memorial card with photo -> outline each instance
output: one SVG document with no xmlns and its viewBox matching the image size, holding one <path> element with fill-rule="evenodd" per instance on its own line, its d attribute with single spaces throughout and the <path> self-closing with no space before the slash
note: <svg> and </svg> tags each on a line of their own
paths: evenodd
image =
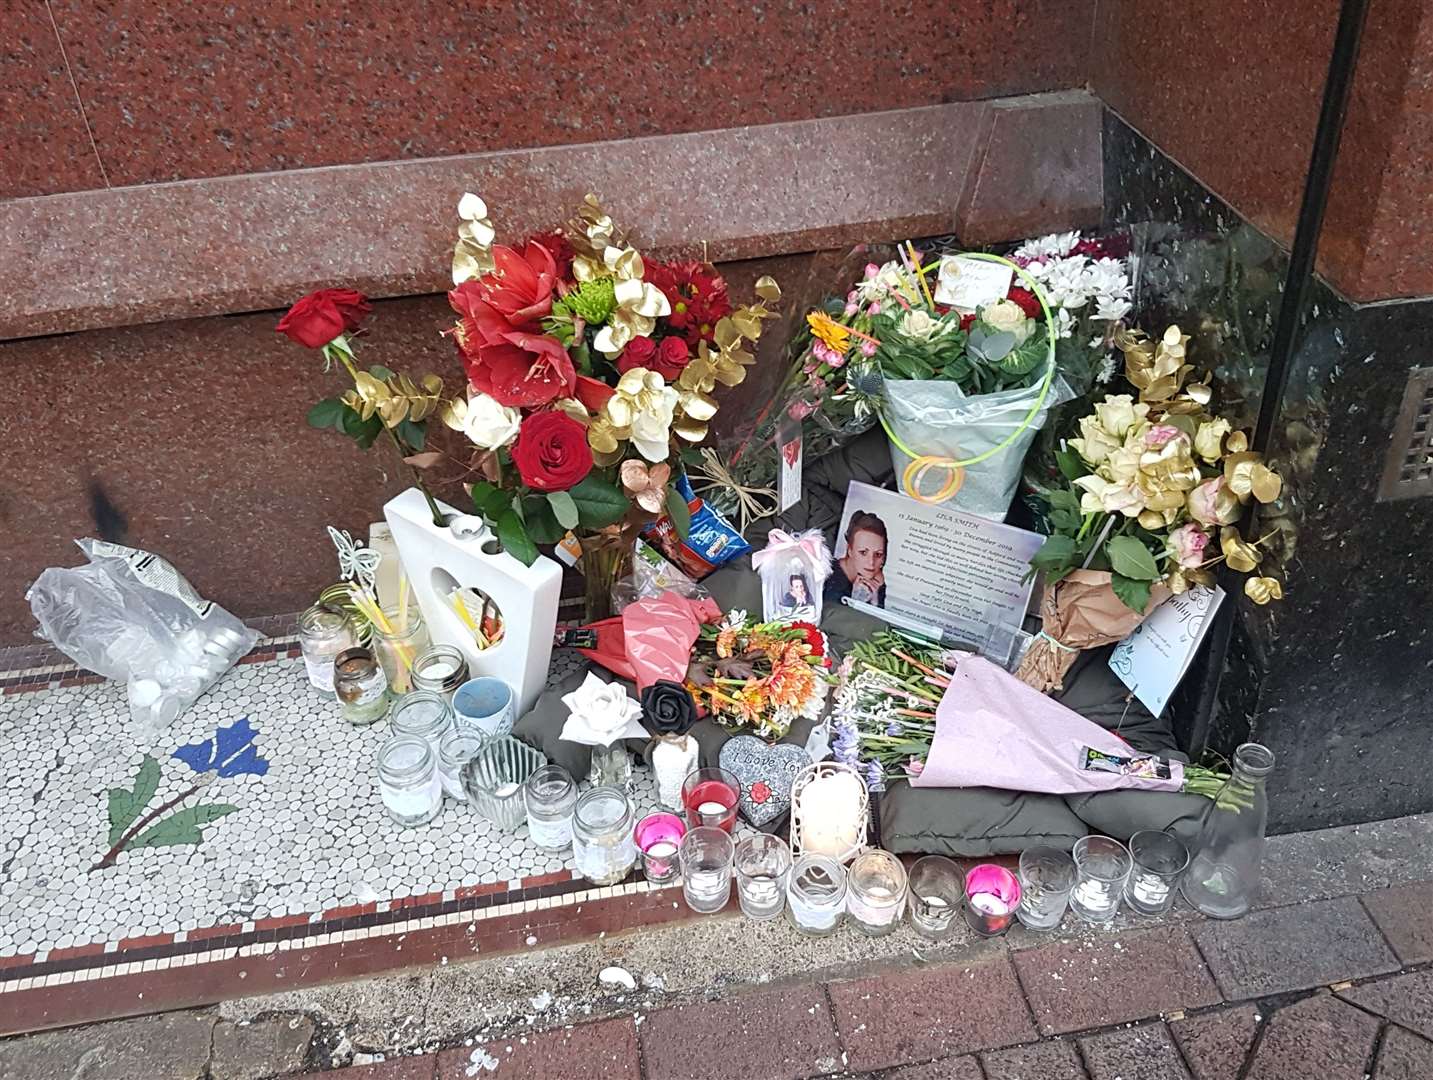
<svg viewBox="0 0 1433 1080">
<path fill-rule="evenodd" d="M 896 626 L 932 628 L 953 639 L 982 646 L 993 623 L 1011 631 L 1023 621 L 1033 585 L 1028 561 L 1045 541 L 1041 535 L 939 505 L 927 504 L 899 493 L 854 481 L 850 484 L 834 550 L 835 560 L 824 589 L 826 604 L 845 603 L 885 615 Z"/>
</svg>

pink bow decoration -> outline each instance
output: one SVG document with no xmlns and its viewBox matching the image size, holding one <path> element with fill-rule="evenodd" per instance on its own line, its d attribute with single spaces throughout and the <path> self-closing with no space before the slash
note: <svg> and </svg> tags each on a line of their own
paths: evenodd
<svg viewBox="0 0 1433 1080">
<path fill-rule="evenodd" d="M 780 529 L 772 529 L 768 535 L 767 545 L 764 549 L 752 554 L 751 562 L 754 569 L 760 570 L 764 564 L 788 554 L 799 552 L 811 566 L 815 584 L 820 585 L 831 573 L 832 555 L 821 530 L 813 529 L 793 534 Z"/>
</svg>

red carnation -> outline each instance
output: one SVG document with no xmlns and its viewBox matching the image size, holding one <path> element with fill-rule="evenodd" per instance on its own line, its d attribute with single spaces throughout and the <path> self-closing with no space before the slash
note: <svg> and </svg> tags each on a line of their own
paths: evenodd
<svg viewBox="0 0 1433 1080">
<path fill-rule="evenodd" d="M 805 636 L 806 643 L 811 649 L 811 655 L 819 657 L 825 655 L 825 637 L 821 630 L 814 624 L 807 621 L 793 621 L 790 625 L 792 629 L 801 630 Z"/>
<path fill-rule="evenodd" d="M 1007 298 L 1019 306 L 1028 318 L 1035 319 L 1042 319 L 1043 313 L 1039 299 L 1030 291 L 1018 286 L 1012 286 L 1007 293 Z"/>
<path fill-rule="evenodd" d="M 321 348 L 344 333 L 356 330 L 371 310 L 371 305 L 363 295 L 351 289 L 323 289 L 308 294 L 295 303 L 277 324 L 276 331 L 284 334 L 307 348 Z"/>
<path fill-rule="evenodd" d="M 668 384 L 674 382 L 691 359 L 685 337 L 669 336 L 658 341 L 648 338 L 634 338 L 625 348 L 617 363 L 617 370 L 622 373 L 635 368 L 644 368 L 659 373 Z"/>
<path fill-rule="evenodd" d="M 513 461 L 524 483 L 535 490 L 547 492 L 568 490 L 590 474 L 594 464 L 585 426 L 559 411 L 543 411 L 531 414 L 523 420 L 511 451 Z"/>
<path fill-rule="evenodd" d="M 570 357 L 559 341 L 546 335 L 517 332 L 508 332 L 499 343 L 486 345 L 472 341 L 468 335 L 468 320 L 464 320 L 457 337 L 470 383 L 474 390 L 487 394 L 503 405 L 514 407 L 531 407 L 548 404 L 560 397 L 573 396 L 578 379 Z"/>
<path fill-rule="evenodd" d="M 670 263 L 648 263 L 645 279 L 663 292 L 671 305 L 672 313 L 667 319 L 669 325 L 683 332 L 689 345 L 694 346 L 703 338 L 710 340 L 718 320 L 731 312 L 732 308 L 728 295 L 726 282 L 711 265 L 693 261 Z"/>
</svg>

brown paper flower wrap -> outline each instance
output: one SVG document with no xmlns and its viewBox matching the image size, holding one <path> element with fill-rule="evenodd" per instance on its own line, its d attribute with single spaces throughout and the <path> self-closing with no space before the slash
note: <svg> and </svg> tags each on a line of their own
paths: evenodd
<svg viewBox="0 0 1433 1080">
<path fill-rule="evenodd" d="M 1113 591 L 1111 572 L 1076 569 L 1046 588 L 1041 605 L 1042 631 L 1029 648 L 1016 674 L 1024 682 L 1042 692 L 1063 689 L 1063 677 L 1073 663 L 1079 651 L 1119 641 L 1129 634 L 1161 603 L 1172 594 L 1161 581 L 1151 588 L 1149 603 L 1143 613 L 1136 612 L 1124 604 Z"/>
</svg>

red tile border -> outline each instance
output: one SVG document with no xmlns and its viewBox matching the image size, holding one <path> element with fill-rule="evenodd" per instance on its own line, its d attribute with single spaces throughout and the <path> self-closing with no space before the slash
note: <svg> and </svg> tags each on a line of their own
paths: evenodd
<svg viewBox="0 0 1433 1080">
<path fill-rule="evenodd" d="M 538 887 L 550 884 L 565 883 L 569 881 L 580 880 L 574 872 L 563 870 L 521 879 L 521 887 L 526 888 Z"/>
<path fill-rule="evenodd" d="M 53 961 L 77 958 L 87 956 L 96 956 L 103 955 L 106 947 L 104 943 L 93 943 L 79 946 L 50 949 L 46 957 L 46 961 Z M 6 960 L 0 958 L 0 967 L 7 966 Z"/>
<path fill-rule="evenodd" d="M 170 944 L 174 942 L 174 934 L 163 934 L 147 935 L 120 939 L 118 947 L 121 952 L 149 947 L 157 945 Z"/>
<path fill-rule="evenodd" d="M 35 954 L 24 954 L 7 957 L 0 957 L 0 970 L 29 966 L 35 963 Z"/>
<path fill-rule="evenodd" d="M 187 932 L 186 941 L 193 941 L 226 936 L 233 936 L 242 933 L 242 924 L 225 924 L 193 929 Z"/>
<path fill-rule="evenodd" d="M 375 901 L 361 904 L 347 905 L 325 910 L 322 915 L 325 920 L 330 920 L 353 917 L 368 914 L 377 914 L 379 904 Z"/>
</svg>

